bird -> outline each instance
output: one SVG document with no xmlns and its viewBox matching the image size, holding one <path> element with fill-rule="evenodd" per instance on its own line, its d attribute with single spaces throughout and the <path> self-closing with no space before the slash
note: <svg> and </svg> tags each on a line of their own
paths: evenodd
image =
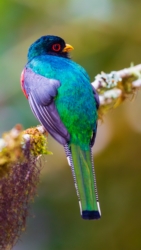
<svg viewBox="0 0 141 250">
<path fill-rule="evenodd" d="M 31 44 L 28 50 L 27 57 L 27 62 L 24 67 L 21 76 L 21 87 L 23 92 L 29 103 L 32 112 L 48 133 L 58 142 L 64 147 L 65 152 L 69 165 L 71 169 L 75 187 L 78 198 L 80 209 L 80 214 L 83 219 L 88 220 L 99 219 L 101 216 L 100 206 L 98 196 L 94 165 L 92 152 L 92 148 L 94 144 L 97 131 L 98 115 L 99 101 L 99 97 L 96 91 L 92 85 L 89 77 L 85 69 L 71 59 L 70 52 L 74 49 L 71 45 L 66 43 L 61 37 L 53 35 L 44 35 Z"/>
</svg>

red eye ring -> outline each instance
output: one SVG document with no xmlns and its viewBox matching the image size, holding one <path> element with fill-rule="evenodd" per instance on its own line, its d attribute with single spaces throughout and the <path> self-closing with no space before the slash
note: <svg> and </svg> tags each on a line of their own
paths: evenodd
<svg viewBox="0 0 141 250">
<path fill-rule="evenodd" d="M 58 52 L 61 50 L 61 45 L 59 44 L 53 44 L 52 49 L 53 51 Z"/>
</svg>

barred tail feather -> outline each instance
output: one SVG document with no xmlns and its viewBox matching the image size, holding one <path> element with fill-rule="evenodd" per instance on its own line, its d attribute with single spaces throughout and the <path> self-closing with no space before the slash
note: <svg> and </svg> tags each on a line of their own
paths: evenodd
<svg viewBox="0 0 141 250">
<path fill-rule="evenodd" d="M 101 217 L 101 213 L 99 204 L 98 197 L 94 167 L 92 153 L 91 148 L 89 151 L 85 151 L 81 149 L 78 145 L 72 144 L 71 145 L 71 150 L 70 150 L 68 145 L 67 144 L 64 146 L 67 157 L 69 164 L 71 167 L 75 185 L 77 193 L 79 199 L 80 209 L 81 215 L 83 219 L 98 219 Z"/>
</svg>

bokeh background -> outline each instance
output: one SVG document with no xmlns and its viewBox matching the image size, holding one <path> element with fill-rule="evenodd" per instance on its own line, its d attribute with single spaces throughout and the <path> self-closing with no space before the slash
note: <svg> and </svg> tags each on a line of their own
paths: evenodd
<svg viewBox="0 0 141 250">
<path fill-rule="evenodd" d="M 94 148 L 97 182 L 102 213 L 101 221 L 85 221 L 80 218 L 78 202 L 70 169 L 67 163 L 63 148 L 49 136 L 48 143 L 49 150 L 53 151 L 53 156 L 46 157 L 44 168 L 41 175 L 41 181 L 38 190 L 38 194 L 30 210 L 31 215 L 27 222 L 27 229 L 16 246 L 14 250 L 83 250 L 87 249 L 104 250 L 108 249 L 121 250 L 137 250 L 141 249 L 141 125 L 141 92 L 138 92 L 132 100 L 128 100 L 118 108 L 105 115 L 103 123 L 99 122 L 97 139 Z M 37 125 L 38 121 L 33 116 L 26 100 L 21 92 L 19 80 L 21 72 L 26 62 L 27 51 L 30 44 L 39 37 L 46 34 L 55 34 L 64 38 L 66 42 L 72 44 L 75 49 L 72 53 L 73 59 L 85 68 L 93 81 L 95 75 L 103 71 L 108 72 L 128 67 L 132 61 L 135 65 L 141 63 L 141 0 L 89 0 L 85 1 L 77 0 L 8 0 L 0 0 L 0 7 L 0 118 L 0 133 L 11 129 L 15 124 L 20 123 L 26 128 Z"/>
</svg>

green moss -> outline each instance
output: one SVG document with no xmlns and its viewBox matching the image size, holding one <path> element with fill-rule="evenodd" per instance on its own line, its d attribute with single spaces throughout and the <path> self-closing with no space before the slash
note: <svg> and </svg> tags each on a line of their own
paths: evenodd
<svg viewBox="0 0 141 250">
<path fill-rule="evenodd" d="M 28 135 L 30 146 L 30 150 L 29 154 L 30 154 L 34 157 L 38 157 L 39 155 L 48 154 L 52 154 L 51 152 L 47 150 L 47 139 L 46 135 L 44 135 L 36 128 L 31 128 L 24 131 L 21 125 L 16 125 L 13 129 L 7 132 L 2 135 L 2 139 L 4 142 L 5 146 L 2 147 L 0 153 L 0 179 L 4 177 L 4 176 L 8 176 L 11 170 L 11 167 L 19 162 L 23 162 L 27 160 L 26 159 L 24 153 L 25 146 L 27 141 L 26 140 L 24 136 L 24 135 Z"/>
<path fill-rule="evenodd" d="M 25 129 L 24 134 L 28 134 L 30 136 L 30 140 L 31 154 L 33 154 L 33 156 L 37 156 L 45 154 L 52 154 L 51 152 L 47 150 L 47 139 L 46 135 L 41 134 L 37 128 L 31 128 L 26 130 Z"/>
</svg>

